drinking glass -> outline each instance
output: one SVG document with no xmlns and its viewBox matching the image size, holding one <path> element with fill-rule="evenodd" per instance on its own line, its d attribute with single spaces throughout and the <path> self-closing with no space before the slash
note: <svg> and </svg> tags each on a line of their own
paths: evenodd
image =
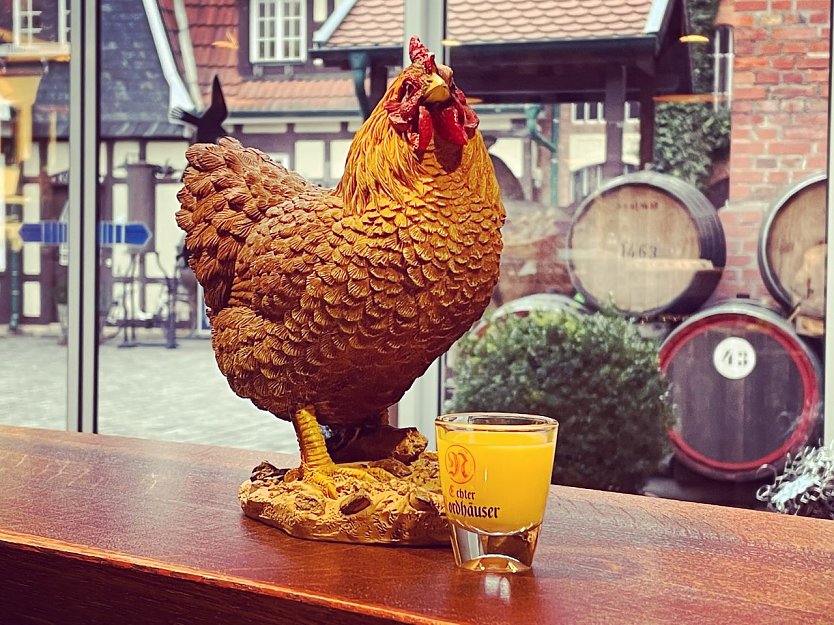
<svg viewBox="0 0 834 625">
<path fill-rule="evenodd" d="M 554 459 L 558 422 L 548 417 L 523 414 L 472 412 L 443 415 L 435 420 L 441 483 L 456 564 L 467 570 L 499 572 L 516 572 L 530 570 L 545 509 Z"/>
</svg>

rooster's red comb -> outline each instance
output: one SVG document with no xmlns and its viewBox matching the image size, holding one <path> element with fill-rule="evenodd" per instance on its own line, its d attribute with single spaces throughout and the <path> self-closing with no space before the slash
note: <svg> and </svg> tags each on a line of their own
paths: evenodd
<svg viewBox="0 0 834 625">
<path fill-rule="evenodd" d="M 433 57 L 428 48 L 423 44 L 418 36 L 412 36 L 409 43 L 409 55 L 411 62 L 419 61 L 429 59 Z"/>
</svg>

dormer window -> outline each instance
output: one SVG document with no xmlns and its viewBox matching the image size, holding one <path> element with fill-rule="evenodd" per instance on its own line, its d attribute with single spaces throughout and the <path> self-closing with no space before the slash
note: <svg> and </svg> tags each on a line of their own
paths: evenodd
<svg viewBox="0 0 834 625">
<path fill-rule="evenodd" d="M 250 59 L 252 63 L 270 63 L 292 61 L 304 61 L 306 57 L 306 3 L 301 0 L 252 0 L 250 7 L 251 22 Z"/>
<path fill-rule="evenodd" d="M 34 46 L 61 44 L 65 45 L 69 43 L 69 10 L 70 0 L 45 1 L 41 0 L 14 0 L 12 4 L 12 45 L 16 48 L 30 48 Z"/>
<path fill-rule="evenodd" d="M 16 0 L 13 6 L 13 20 L 14 28 L 13 30 L 14 44 L 18 46 L 29 46 L 34 44 L 40 40 L 38 36 L 42 30 L 41 23 L 41 10 L 37 9 L 33 0 Z"/>
</svg>

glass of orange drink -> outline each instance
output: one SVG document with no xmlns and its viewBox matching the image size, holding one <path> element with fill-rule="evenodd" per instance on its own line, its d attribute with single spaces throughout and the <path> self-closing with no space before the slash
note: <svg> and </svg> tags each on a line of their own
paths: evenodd
<svg viewBox="0 0 834 625">
<path fill-rule="evenodd" d="M 499 572 L 517 572 L 530 570 L 546 505 L 553 465 L 558 426 L 557 421 L 547 417 L 522 414 L 473 412 L 443 415 L 435 421 L 441 483 L 456 564 L 467 570 Z"/>
</svg>

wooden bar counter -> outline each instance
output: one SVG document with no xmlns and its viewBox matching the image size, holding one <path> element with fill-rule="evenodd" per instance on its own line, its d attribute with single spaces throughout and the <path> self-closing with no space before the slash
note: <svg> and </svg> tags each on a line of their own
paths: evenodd
<svg viewBox="0 0 834 625">
<path fill-rule="evenodd" d="M 415 624 L 664 623 L 789 624 L 834 623 L 834 524 L 830 522 L 651 498 L 554 487 L 533 573 L 503 576 L 455 570 L 450 549 L 361 546 L 301 541 L 242 516 L 237 503 L 237 487 L 261 459 L 287 465 L 295 459 L 267 453 L 0 426 L 0 623 L 97 624 L 355 624 L 410 623 Z"/>
</svg>

